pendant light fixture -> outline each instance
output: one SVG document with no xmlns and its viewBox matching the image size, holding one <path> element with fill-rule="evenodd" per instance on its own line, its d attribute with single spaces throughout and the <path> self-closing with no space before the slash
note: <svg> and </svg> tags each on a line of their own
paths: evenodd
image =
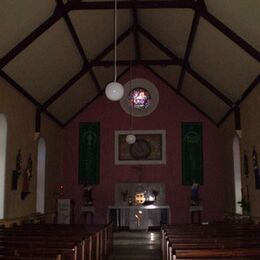
<svg viewBox="0 0 260 260">
<path fill-rule="evenodd" d="M 123 97 L 124 93 L 124 89 L 122 85 L 121 84 L 117 82 L 117 0 L 115 0 L 114 19 L 114 81 L 109 83 L 106 87 L 105 92 L 107 98 L 112 101 L 116 101 L 120 100 Z"/>
<path fill-rule="evenodd" d="M 128 144 L 134 144 L 136 140 L 136 137 L 131 131 L 126 137 L 125 139 Z M 131 116 L 130 114 L 131 120 L 131 130 L 133 130 L 133 105 L 131 101 Z"/>
<path fill-rule="evenodd" d="M 133 115 L 134 103 L 131 97 L 128 97 L 130 102 L 129 101 L 130 111 L 130 129 L 132 132 L 133 128 Z M 129 144 L 134 144 L 136 141 L 136 136 L 132 133 L 130 132 L 126 137 L 126 142 Z M 130 85 L 130 89 L 129 93 L 131 96 L 132 88 L 132 64 L 131 60 L 132 56 L 132 51 L 131 51 L 130 56 L 130 83 L 129 81 Z M 131 47 L 130 49 L 131 50 Z"/>
<path fill-rule="evenodd" d="M 136 137 L 131 131 L 126 137 L 126 142 L 129 144 L 134 144 L 136 141 Z M 130 121 L 131 128 L 130 129 L 132 132 L 133 128 L 133 111 L 134 105 L 131 100 L 130 103 L 131 101 L 130 106 L 131 111 L 130 116 L 131 123 Z M 131 92 L 131 86 L 130 88 L 130 94 Z M 130 87 L 131 85 L 131 80 L 130 82 Z"/>
</svg>

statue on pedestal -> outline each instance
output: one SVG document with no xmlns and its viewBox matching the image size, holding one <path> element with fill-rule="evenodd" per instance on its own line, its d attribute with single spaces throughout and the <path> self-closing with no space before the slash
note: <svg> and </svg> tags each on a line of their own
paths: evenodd
<svg viewBox="0 0 260 260">
<path fill-rule="evenodd" d="M 84 189 L 84 205 L 87 206 L 93 206 L 92 190 L 93 186 L 92 188 L 92 185 L 88 184 L 85 184 Z"/>
<path fill-rule="evenodd" d="M 194 181 L 191 188 L 191 205 L 194 206 L 198 206 L 200 205 L 199 190 L 199 184 Z"/>
</svg>

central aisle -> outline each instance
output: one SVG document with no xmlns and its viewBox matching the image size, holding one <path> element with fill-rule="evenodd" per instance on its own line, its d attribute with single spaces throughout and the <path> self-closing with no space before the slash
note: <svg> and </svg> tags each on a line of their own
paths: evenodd
<svg viewBox="0 0 260 260">
<path fill-rule="evenodd" d="M 109 258 L 109 260 L 161 260 L 160 235 L 160 231 L 148 231 L 150 232 L 142 231 L 119 231 L 113 233 L 113 250 L 112 254 Z"/>
</svg>

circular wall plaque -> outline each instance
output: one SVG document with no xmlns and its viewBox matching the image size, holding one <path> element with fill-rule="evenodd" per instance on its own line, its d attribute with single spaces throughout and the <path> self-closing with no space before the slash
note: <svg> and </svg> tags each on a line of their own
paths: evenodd
<svg viewBox="0 0 260 260">
<path fill-rule="evenodd" d="M 146 140 L 142 139 L 137 139 L 135 143 L 130 146 L 130 154 L 134 157 L 132 158 L 139 159 L 144 159 L 148 157 L 150 155 L 151 151 L 151 147 L 149 143 Z"/>
</svg>

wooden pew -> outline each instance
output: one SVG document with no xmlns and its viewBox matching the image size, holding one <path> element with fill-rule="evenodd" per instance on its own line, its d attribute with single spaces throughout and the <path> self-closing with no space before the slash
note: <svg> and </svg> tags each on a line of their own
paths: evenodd
<svg viewBox="0 0 260 260">
<path fill-rule="evenodd" d="M 213 258 L 211 257 L 218 258 L 228 258 L 249 257 L 258 257 L 260 260 L 260 248 L 233 248 L 232 250 L 228 249 L 197 249 L 179 250 L 175 250 L 176 258 L 174 259 L 184 259 L 209 258 Z"/>
<path fill-rule="evenodd" d="M 81 259 L 100 260 L 105 259 L 109 251 L 112 243 L 112 226 L 111 222 L 109 225 L 97 225 L 89 227 L 85 230 L 83 225 L 70 225 L 48 224 L 27 224 L 23 226 L 16 226 L 12 228 L 0 228 L 0 242 L 2 245 L 6 245 L 6 239 L 9 239 L 9 247 L 11 247 L 10 242 L 12 240 L 13 246 L 26 245 L 22 242 L 16 242 L 20 239 L 28 239 L 30 247 L 44 247 L 47 251 L 51 247 L 59 247 L 66 244 L 72 245 L 73 241 L 78 244 L 74 248 L 74 254 L 71 259 L 76 259 L 80 255 L 79 251 L 81 251 Z M 84 245 L 79 249 L 78 243 L 82 243 L 87 245 L 87 251 Z M 25 250 L 19 249 L 19 252 L 25 254 Z M 59 239 L 60 244 L 53 242 L 51 242 Z M 37 250 L 33 249 L 35 255 L 37 254 Z M 48 240 L 48 243 L 45 241 Z"/>
<path fill-rule="evenodd" d="M 260 225 L 227 225 L 218 224 L 216 225 L 209 225 L 205 226 L 201 225 L 177 225 L 162 227 L 162 254 L 163 260 L 167 259 L 184 258 L 184 250 L 199 250 L 197 252 L 201 251 L 206 252 L 211 252 L 212 255 L 195 255 L 194 258 L 204 258 L 212 259 L 216 257 L 221 257 L 218 255 L 214 255 L 215 250 L 226 250 L 225 253 L 235 250 L 240 256 L 232 255 L 232 257 L 254 257 L 258 256 L 258 252 L 254 251 L 260 248 Z M 185 255 L 185 259 L 193 258 L 188 255 Z M 227 255 L 222 257 L 228 258 L 230 256 Z M 243 253 L 247 253 L 247 255 L 243 255 Z"/>
<path fill-rule="evenodd" d="M 51 224 L 47 224 L 49 232 L 50 231 L 54 229 L 56 233 L 57 232 L 63 232 L 63 230 L 66 230 L 66 232 L 73 230 L 73 231 L 82 232 L 85 234 L 88 233 L 88 235 L 92 234 L 92 238 L 93 258 L 97 259 L 101 259 L 105 257 L 111 249 L 112 241 L 112 223 L 107 224 L 109 225 L 100 225 L 88 226 L 86 227 L 82 225 Z M 43 228 L 45 229 L 46 225 L 34 225 L 28 224 L 30 225 L 25 225 L 27 232 L 32 232 L 32 230 L 37 230 L 38 232 Z M 16 227 L 16 231 L 22 228 L 20 228 L 20 227 Z M 30 231 L 27 230 L 29 229 Z"/>
<path fill-rule="evenodd" d="M 61 260 L 61 256 L 60 255 L 56 256 L 38 256 L 40 257 L 36 256 L 24 256 L 26 257 L 20 256 L 16 256 L 10 255 L 12 256 L 4 255 L 0 255 L 0 259 L 7 260 Z"/>
</svg>

